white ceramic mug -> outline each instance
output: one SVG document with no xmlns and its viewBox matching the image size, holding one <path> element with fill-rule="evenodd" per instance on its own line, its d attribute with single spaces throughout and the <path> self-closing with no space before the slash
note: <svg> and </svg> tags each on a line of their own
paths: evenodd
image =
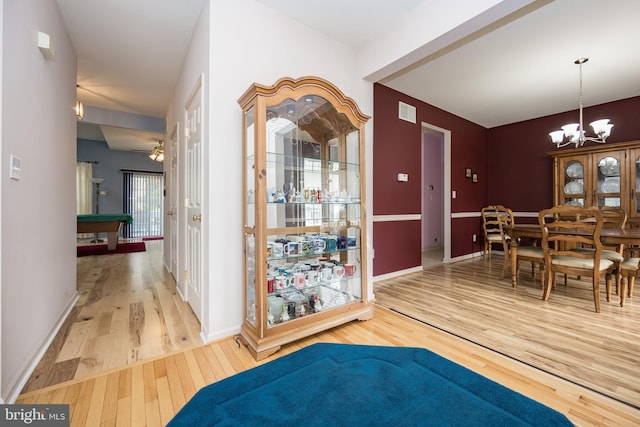
<svg viewBox="0 0 640 427">
<path fill-rule="evenodd" d="M 310 270 L 306 272 L 306 279 L 308 283 L 312 285 L 317 283 L 319 281 L 320 275 L 318 271 L 316 270 Z"/>
<path fill-rule="evenodd" d="M 282 258 L 284 255 L 284 244 L 279 242 L 275 242 L 271 245 L 272 249 L 272 256 L 275 258 Z"/>
<path fill-rule="evenodd" d="M 304 288 L 306 284 L 306 274 L 301 272 L 298 272 L 293 275 L 293 284 L 295 288 L 300 289 Z"/>
<path fill-rule="evenodd" d="M 283 290 L 289 287 L 291 283 L 291 278 L 287 277 L 283 275 L 280 275 L 275 277 L 274 286 L 275 290 Z"/>
<path fill-rule="evenodd" d="M 326 246 L 326 242 L 322 239 L 318 238 L 312 240 L 313 248 L 313 253 L 316 254 L 322 254 L 325 250 Z"/>
<path fill-rule="evenodd" d="M 288 256 L 293 256 L 298 254 L 299 252 L 299 243 L 297 242 L 290 242 L 285 245 L 284 246 L 284 253 Z"/>
<path fill-rule="evenodd" d="M 334 279 L 339 280 L 343 277 L 345 273 L 345 269 L 343 265 L 337 265 L 333 267 L 333 277 Z"/>
</svg>

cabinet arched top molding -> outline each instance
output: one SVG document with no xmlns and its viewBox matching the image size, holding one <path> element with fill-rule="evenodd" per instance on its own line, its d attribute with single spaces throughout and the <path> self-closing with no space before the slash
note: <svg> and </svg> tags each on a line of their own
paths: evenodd
<svg viewBox="0 0 640 427">
<path fill-rule="evenodd" d="M 339 113 L 345 114 L 351 123 L 358 127 L 367 122 L 370 117 L 364 114 L 353 99 L 344 95 L 342 91 L 332 83 L 322 78 L 313 76 L 305 76 L 297 79 L 289 77 L 284 77 L 278 80 L 274 85 L 270 86 L 255 83 L 239 98 L 238 102 L 243 109 L 256 100 L 256 96 L 269 98 L 269 105 L 273 105 L 278 104 L 288 98 L 295 100 L 300 99 L 307 95 L 311 96 L 313 95 L 320 96 L 326 99 L 336 108 Z"/>
</svg>

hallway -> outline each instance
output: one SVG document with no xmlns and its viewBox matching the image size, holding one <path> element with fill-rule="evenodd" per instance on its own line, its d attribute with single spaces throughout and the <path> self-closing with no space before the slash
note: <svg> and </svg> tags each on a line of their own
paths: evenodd
<svg viewBox="0 0 640 427">
<path fill-rule="evenodd" d="M 66 381 L 79 379 L 202 344 L 199 334 L 200 325 L 187 303 L 182 300 L 176 291 L 176 282 L 164 267 L 162 259 L 163 240 L 145 241 L 147 252 L 81 257 L 77 258 L 77 283 L 79 299 L 23 389 L 23 393 L 39 389 Z"/>
</svg>

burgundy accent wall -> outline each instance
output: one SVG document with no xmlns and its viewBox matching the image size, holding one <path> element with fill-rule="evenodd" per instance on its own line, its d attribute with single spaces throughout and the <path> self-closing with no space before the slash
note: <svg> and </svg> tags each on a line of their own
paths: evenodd
<svg viewBox="0 0 640 427">
<path fill-rule="evenodd" d="M 551 206 L 553 202 L 553 162 L 548 153 L 559 149 L 551 143 L 548 133 L 559 129 L 563 124 L 579 121 L 579 110 L 558 114 L 492 128 L 487 130 L 488 149 L 488 203 L 499 203 L 511 207 L 514 211 L 535 212 Z M 611 135 L 607 140 L 607 145 L 640 139 L 640 121 L 637 116 L 640 109 L 640 97 L 634 97 L 583 109 L 584 123 L 588 135 L 593 133 L 588 123 L 601 118 L 609 118 L 614 124 Z"/>
<path fill-rule="evenodd" d="M 413 221 L 381 222 L 374 222 L 373 227 L 375 256 L 373 262 L 374 276 L 390 272 L 404 270 L 418 266 L 422 264 L 421 253 L 421 221 L 415 220 Z M 381 265 L 393 270 L 381 270 Z"/>
<path fill-rule="evenodd" d="M 486 202 L 488 191 L 487 148 L 487 130 L 483 127 L 382 85 L 374 84 L 373 168 L 373 215 L 388 215 L 419 214 L 421 210 L 421 123 L 425 122 L 451 131 L 451 186 L 457 193 L 457 198 L 451 200 L 452 212 L 478 212 Z M 375 251 L 373 275 L 380 275 L 421 265 L 420 252 L 420 237 L 421 229 L 419 221 L 398 221 L 385 223 L 374 223 L 373 244 Z M 452 257 L 470 253 L 471 234 L 477 234 L 480 227 L 480 218 L 456 218 L 452 222 Z M 416 107 L 417 123 L 413 124 L 398 118 L 399 100 Z M 479 177 L 479 182 L 474 185 L 465 175 L 465 167 L 470 167 Z M 398 182 L 396 178 L 400 172 L 409 174 L 409 182 Z M 403 238 L 415 232 L 415 239 L 408 243 Z M 401 234 L 403 239 L 397 238 Z"/>
<path fill-rule="evenodd" d="M 451 200 L 452 213 L 477 212 L 487 204 L 503 204 L 518 212 L 536 212 L 553 204 L 552 187 L 552 161 L 548 153 L 557 149 L 550 141 L 549 132 L 578 119 L 577 110 L 487 129 L 411 97 L 379 84 L 374 84 L 373 215 L 419 214 L 421 210 L 421 123 L 425 122 L 451 131 L 451 184 L 458 197 Z M 373 246 L 376 252 L 372 268 L 375 276 L 420 266 L 421 227 L 420 221 L 397 221 L 393 222 L 373 222 Z M 637 113 L 640 109 L 640 96 L 584 108 L 585 127 L 593 120 L 608 118 L 615 124 L 606 144 L 640 140 L 640 121 Z M 481 250 L 481 223 L 478 217 L 452 218 L 452 258 Z M 416 106 L 418 123 L 414 124 L 398 119 L 398 101 Z M 463 175 L 467 166 L 480 176 L 476 185 Z M 409 183 L 397 182 L 396 177 L 398 172 L 409 173 Z M 478 242 L 471 242 L 471 234 L 478 234 Z"/>
</svg>

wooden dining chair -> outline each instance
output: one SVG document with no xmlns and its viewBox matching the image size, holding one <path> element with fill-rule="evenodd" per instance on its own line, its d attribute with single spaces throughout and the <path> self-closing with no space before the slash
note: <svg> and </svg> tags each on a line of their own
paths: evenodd
<svg viewBox="0 0 640 427">
<path fill-rule="evenodd" d="M 519 244 L 517 249 L 516 270 L 516 275 L 518 274 L 519 270 L 520 261 L 529 261 L 531 264 L 531 274 L 534 281 L 536 277 L 535 272 L 536 265 L 539 269 L 540 283 L 542 289 L 544 285 L 544 252 L 541 246 L 527 245 L 529 246 L 522 246 Z"/>
<path fill-rule="evenodd" d="M 510 237 L 507 233 L 508 228 L 513 224 L 514 218 L 512 210 L 501 205 L 489 205 L 481 209 L 481 214 L 483 222 L 483 231 L 484 239 L 483 258 L 487 253 L 490 260 L 492 253 L 492 247 L 495 243 L 501 245 L 504 253 L 504 263 L 501 278 L 504 278 L 510 259 L 509 255 L 510 253 L 509 249 Z"/>
<path fill-rule="evenodd" d="M 640 275 L 640 257 L 632 257 L 624 260 L 620 265 L 621 282 L 619 290 L 620 307 L 624 306 L 625 297 L 631 297 L 634 284 L 634 279 Z"/>
<path fill-rule="evenodd" d="M 592 207 L 589 209 L 599 209 L 603 219 L 603 228 L 615 228 L 624 229 L 627 221 L 627 214 L 624 209 L 609 207 Z M 615 266 L 616 284 L 616 293 L 620 293 L 621 277 L 620 264 L 624 261 L 624 253 L 625 247 L 621 244 L 617 245 L 603 245 L 603 251 L 601 256 L 614 262 Z M 582 247 L 583 248 L 576 248 L 576 251 L 592 251 L 595 249 Z M 585 221 L 589 221 L 593 222 L 593 218 L 590 218 L 581 220 Z M 607 301 L 610 301 L 610 293 L 607 293 Z"/>
<path fill-rule="evenodd" d="M 580 276 L 591 277 L 595 311 L 600 313 L 600 297 L 599 284 L 601 276 L 605 275 L 606 281 L 607 295 L 610 295 L 612 276 L 615 266 L 615 262 L 602 257 L 603 247 L 599 237 L 603 226 L 603 216 L 599 210 L 570 206 L 555 206 L 539 212 L 539 222 L 542 233 L 542 247 L 544 252 L 545 266 L 545 278 L 543 290 L 543 300 L 548 300 L 551 288 L 554 286 L 557 273 Z M 578 251 L 571 249 L 580 246 L 593 247 L 592 251 Z"/>
</svg>

